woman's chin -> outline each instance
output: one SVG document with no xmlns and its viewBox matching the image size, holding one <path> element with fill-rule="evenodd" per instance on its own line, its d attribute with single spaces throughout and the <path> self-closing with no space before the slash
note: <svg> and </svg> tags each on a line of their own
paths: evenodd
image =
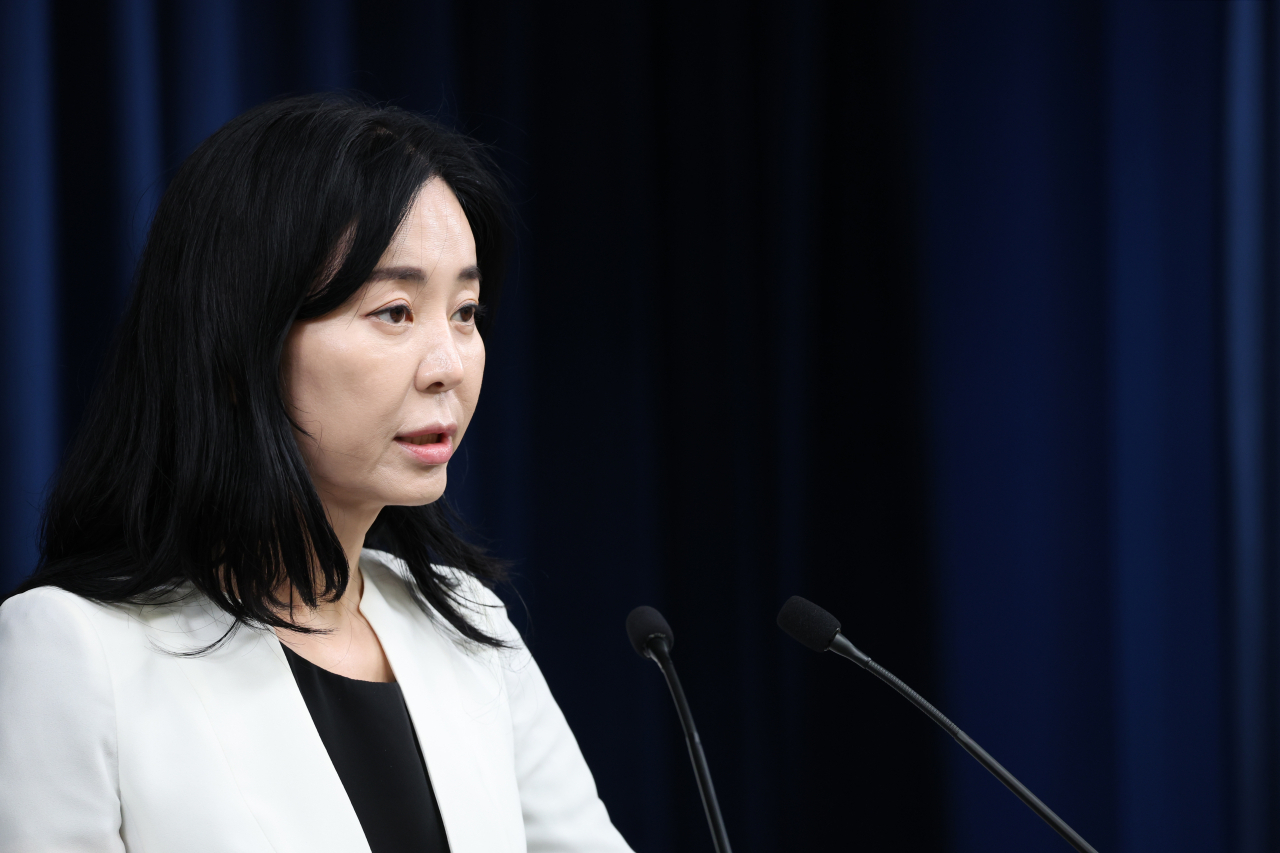
<svg viewBox="0 0 1280 853">
<path fill-rule="evenodd" d="M 387 505 L 414 506 L 422 506 L 436 502 L 443 496 L 447 482 L 444 466 L 440 466 L 439 472 L 426 483 L 419 482 L 411 485 L 402 490 L 398 490 L 396 495 L 387 497 L 392 498 L 386 501 Z"/>
</svg>

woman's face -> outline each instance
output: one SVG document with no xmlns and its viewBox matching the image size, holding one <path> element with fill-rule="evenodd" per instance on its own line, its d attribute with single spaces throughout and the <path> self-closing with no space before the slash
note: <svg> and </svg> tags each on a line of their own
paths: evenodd
<svg viewBox="0 0 1280 853">
<path fill-rule="evenodd" d="M 283 387 L 294 418 L 308 435 L 296 435 L 314 482 L 335 526 L 367 520 L 387 505 L 421 505 L 437 500 L 445 490 L 447 465 L 468 426 L 480 392 L 486 352 L 474 321 L 480 286 L 475 244 L 467 219 L 451 189 L 440 179 L 431 179 L 423 187 L 368 283 L 343 306 L 329 315 L 295 324 L 287 337 L 282 362 Z"/>
</svg>

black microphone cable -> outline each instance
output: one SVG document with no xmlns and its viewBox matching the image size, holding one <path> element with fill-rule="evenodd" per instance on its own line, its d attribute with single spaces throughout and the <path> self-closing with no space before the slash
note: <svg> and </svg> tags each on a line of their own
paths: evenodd
<svg viewBox="0 0 1280 853">
<path fill-rule="evenodd" d="M 627 617 L 626 628 L 631 644 L 638 654 L 656 662 L 664 675 L 676 706 L 687 744 L 713 840 L 717 853 L 731 853 L 728 839 L 703 749 L 689 706 L 670 656 L 674 640 L 673 633 L 663 616 L 653 607 L 641 606 L 634 609 Z"/>
<path fill-rule="evenodd" d="M 818 652 L 833 651 L 871 672 L 896 690 L 946 731 L 967 751 L 1080 853 L 1098 853 L 1095 849 L 988 753 L 937 709 L 903 682 L 856 647 L 840 633 L 840 623 L 831 613 L 799 596 L 793 596 L 782 606 L 776 622 L 783 631 L 806 647 Z"/>
</svg>

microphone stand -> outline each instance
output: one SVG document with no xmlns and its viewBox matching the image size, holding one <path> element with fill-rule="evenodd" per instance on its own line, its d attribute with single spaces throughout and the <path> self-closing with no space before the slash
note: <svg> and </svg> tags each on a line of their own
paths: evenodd
<svg viewBox="0 0 1280 853">
<path fill-rule="evenodd" d="M 646 653 L 660 668 L 666 680 L 678 711 L 715 847 L 717 853 L 731 853 L 730 846 L 701 742 L 681 684 L 669 654 L 669 646 L 666 638 L 660 635 L 653 635 L 645 643 Z"/>
</svg>

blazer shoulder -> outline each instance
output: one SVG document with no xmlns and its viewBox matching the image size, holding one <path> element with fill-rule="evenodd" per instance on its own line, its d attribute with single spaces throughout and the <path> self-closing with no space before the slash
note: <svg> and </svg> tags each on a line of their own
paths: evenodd
<svg viewBox="0 0 1280 853">
<path fill-rule="evenodd" d="M 87 642 L 101 647 L 109 660 L 159 651 L 189 652 L 213 644 L 234 625 L 234 620 L 217 609 L 207 598 L 187 588 L 176 590 L 172 598 L 149 604 L 95 601 L 57 587 L 48 586 L 34 589 L 8 599 L 0 608 L 0 644 L 14 645 L 18 640 L 26 647 L 44 646 L 69 652 Z M 15 654 L 13 649 L 0 648 L 0 657 Z"/>
<path fill-rule="evenodd" d="M 127 636 L 133 620 L 125 608 L 99 603 L 56 587 L 40 587 L 12 597 L 0 605 L 0 669 L 9 674 L 25 672 L 24 679 L 42 681 L 59 673 L 65 676 L 74 672 L 83 678 L 90 669 L 104 674 L 111 670 L 112 649 L 119 645 L 118 639 Z"/>
<path fill-rule="evenodd" d="M 107 620 L 118 619 L 124 614 L 113 611 L 112 606 L 98 603 L 57 587 L 45 586 L 29 590 L 6 600 L 0 607 L 0 636 L 16 632 L 28 638 L 48 634 L 64 634 L 69 627 L 99 627 L 98 623 Z"/>
<path fill-rule="evenodd" d="M 48 609 L 57 610 L 72 606 L 77 602 L 89 603 L 88 599 L 55 586 L 40 586 L 6 599 L 0 606 L 0 613 L 12 613 L 18 611 Z"/>
<path fill-rule="evenodd" d="M 0 608 L 0 769 L 7 791 L 0 799 L 0 850 L 86 849 L 121 851 L 116 693 L 99 626 L 110 615 L 103 607 L 64 590 L 43 586 L 10 598 Z"/>
</svg>

